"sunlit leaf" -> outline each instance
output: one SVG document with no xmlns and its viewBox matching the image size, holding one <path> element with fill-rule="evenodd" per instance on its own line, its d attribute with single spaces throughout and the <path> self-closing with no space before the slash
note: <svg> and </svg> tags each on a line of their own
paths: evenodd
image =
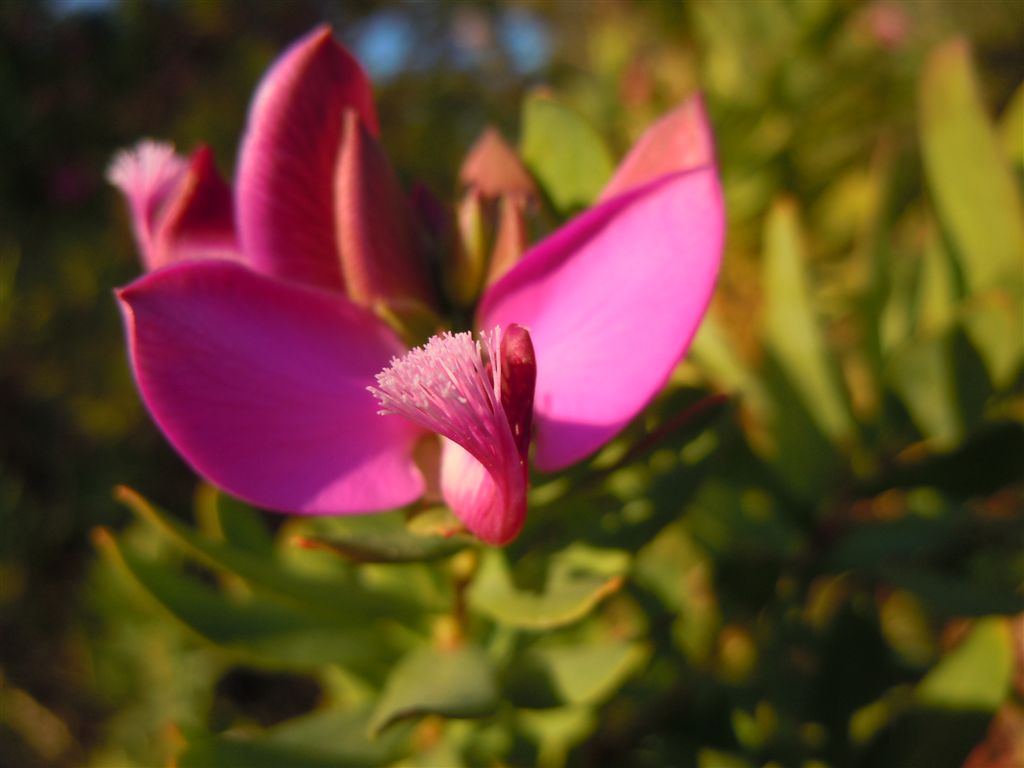
<svg viewBox="0 0 1024 768">
<path fill-rule="evenodd" d="M 971 291 L 979 291 L 1003 279 L 1019 279 L 1021 255 L 1024 251 L 1024 227 L 1018 190 L 997 142 L 993 127 L 986 113 L 966 41 L 957 38 L 937 48 L 929 58 L 920 86 L 920 128 L 926 174 L 941 217 L 956 243 L 963 271 Z"/>
<path fill-rule="evenodd" d="M 607 698 L 641 667 L 650 655 L 649 649 L 637 642 L 610 641 L 604 640 L 589 642 L 541 642 L 529 647 L 512 662 L 505 676 L 505 695 L 518 705 L 529 707 L 548 707 L 567 704 L 597 703 Z"/>
<path fill-rule="evenodd" d="M 921 433 L 940 447 L 952 446 L 959 442 L 964 433 L 964 424 L 957 397 L 951 331 L 936 335 L 920 337 L 892 355 L 886 373 L 891 386 L 899 395 Z"/>
<path fill-rule="evenodd" d="M 288 721 L 253 737 L 199 735 L 186 739 L 186 746 L 176 759 L 179 768 L 275 768 L 285 766 L 292 768 L 371 768 L 392 763 L 408 752 L 408 731 L 400 728 L 393 729 L 373 740 L 367 736 L 368 713 L 364 711 L 344 712 L 327 710 Z"/>
<path fill-rule="evenodd" d="M 518 715 L 520 724 L 524 732 L 538 743 L 539 749 L 537 764 L 540 768 L 559 768 L 564 765 L 570 749 L 589 735 L 596 725 L 596 718 L 592 709 L 583 705 L 543 710 L 521 710 Z"/>
<path fill-rule="evenodd" d="M 1019 168 L 1024 170 L 1024 82 L 1016 90 L 1011 100 L 1005 109 L 1001 117 L 999 129 L 1002 149 L 1008 159 Z"/>
<path fill-rule="evenodd" d="M 483 716 L 491 712 L 499 702 L 493 668 L 482 650 L 474 646 L 464 645 L 454 649 L 419 648 L 401 660 L 389 675 L 369 724 L 370 734 L 377 734 L 396 721 L 425 714 L 435 714 L 453 718 L 470 718 Z"/>
<path fill-rule="evenodd" d="M 940 661 L 917 686 L 916 697 L 923 706 L 941 709 L 995 711 L 1009 693 L 1013 672 L 1012 639 L 1007 621 L 999 618 L 984 618 L 977 621 L 960 644 Z"/>
<path fill-rule="evenodd" d="M 525 99 L 522 112 L 521 154 L 525 162 L 535 176 L 557 210 L 564 215 L 589 205 L 597 196 L 611 175 L 614 165 L 608 149 L 599 135 L 582 117 L 544 93 L 533 92 Z"/>
<path fill-rule="evenodd" d="M 819 322 L 810 301 L 811 289 L 806 276 L 806 257 L 795 206 L 790 200 L 779 200 L 772 208 L 766 224 L 764 264 L 765 318 L 765 340 L 806 405 L 819 428 L 835 442 L 849 441 L 853 433 L 853 424 L 848 401 L 838 376 L 835 361 L 830 358 L 820 329 Z"/>
<path fill-rule="evenodd" d="M 471 604 L 476 611 L 502 624 L 522 629 L 543 630 L 570 624 L 586 616 L 601 600 L 621 587 L 623 579 L 619 576 L 609 577 L 578 572 L 571 568 L 552 569 L 551 576 L 542 592 L 532 592 L 518 589 L 512 581 L 504 555 L 500 550 L 489 550 L 483 554 L 479 571 L 468 593 Z"/>
</svg>

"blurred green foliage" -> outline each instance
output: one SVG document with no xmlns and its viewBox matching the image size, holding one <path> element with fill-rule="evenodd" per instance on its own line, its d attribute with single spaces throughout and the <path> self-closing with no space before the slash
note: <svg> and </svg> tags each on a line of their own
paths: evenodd
<svg viewBox="0 0 1024 768">
<path fill-rule="evenodd" d="M 542 765 L 869 766 L 1011 765 L 1024 758 L 1020 726 L 1024 704 L 1024 444 L 1023 351 L 1024 12 L 1012 3 L 790 1 L 508 4 L 120 2 L 76 10 L 70 2 L 0 4 L 3 181 L 0 211 L 0 762 L 13 765 L 200 766 Z M 649 122 L 699 86 L 712 113 L 729 210 L 728 250 L 719 294 L 690 354 L 654 405 L 594 460 L 558 478 L 536 477 L 523 536 L 502 552 L 443 536 L 444 510 L 402 511 L 358 519 L 282 520 L 200 488 L 144 418 L 127 373 L 110 289 L 138 273 L 124 214 L 101 176 L 112 151 L 145 135 L 173 139 L 184 150 L 206 140 L 229 173 L 250 92 L 266 64 L 286 43 L 325 18 L 356 51 L 380 19 L 404 21 L 414 35 L 400 67 L 377 83 L 384 140 L 401 173 L 450 198 L 461 155 L 489 121 L 514 137 L 545 195 L 546 218 L 556 222 L 589 203 L 620 154 Z M 503 33 L 527 16 L 547 32 L 551 55 L 525 68 Z M 176 513 L 163 512 L 126 488 L 117 492 L 133 520 L 110 497 L 125 482 Z"/>
</svg>

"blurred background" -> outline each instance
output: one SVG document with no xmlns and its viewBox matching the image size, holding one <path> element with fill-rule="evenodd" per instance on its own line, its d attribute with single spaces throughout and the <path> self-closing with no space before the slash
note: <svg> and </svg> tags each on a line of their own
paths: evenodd
<svg viewBox="0 0 1024 768">
<path fill-rule="evenodd" d="M 173 141 L 181 153 L 208 142 L 229 179 L 251 92 L 268 63 L 291 41 L 325 20 L 368 69 L 375 86 L 385 146 L 405 182 L 420 181 L 442 199 L 454 200 L 460 159 L 487 124 L 517 143 L 524 97 L 541 85 L 592 126 L 617 159 L 647 124 L 699 88 L 714 124 L 730 216 L 727 255 L 711 322 L 677 380 L 677 390 L 740 393 L 725 419 L 748 451 L 715 454 L 714 483 L 677 489 L 674 515 L 684 507 L 693 529 L 635 541 L 661 557 L 686 559 L 685 586 L 660 586 L 654 565 L 638 567 L 639 579 L 668 609 L 708 623 L 707 636 L 664 640 L 674 650 L 652 663 L 705 671 L 673 684 L 667 701 L 690 712 L 691 731 L 597 703 L 599 719 L 562 751 L 548 749 L 546 764 L 611 765 L 909 764 L 925 731 L 888 728 L 905 687 L 922 678 L 968 629 L 963 617 L 1019 612 L 1022 577 L 1022 437 L 1019 195 L 1024 163 L 1024 4 L 1007 0 L 901 2 L 837 0 L 692 0 L 420 3 L 310 0 L 6 0 L 0 4 L 0 696 L 0 764 L 14 766 L 161 765 L 174 750 L 177 726 L 199 723 L 214 734 L 240 722 L 270 725 L 315 708 L 319 688 L 301 676 L 271 676 L 231 664 L 134 598 L 91 543 L 90 531 L 104 525 L 155 549 L 111 496 L 115 484 L 127 484 L 176 512 L 191 509 L 197 482 L 146 419 L 128 373 L 112 290 L 140 273 L 125 208 L 103 176 L 113 152 L 144 137 Z M 854 542 L 827 568 L 836 578 L 822 582 L 806 552 L 831 543 L 828 509 L 846 505 L 844 523 L 957 517 L 955 540 L 925 554 L 932 582 L 857 581 L 859 569 L 886 557 L 915 557 L 934 529 L 909 526 Z M 759 650 L 836 673 L 802 703 L 784 748 L 786 672 L 744 688 L 743 659 Z M 929 135 L 930 106 L 961 87 L 957 61 L 973 73 L 960 114 L 989 144 L 945 165 L 942 128 Z M 772 330 L 779 311 L 804 300 L 819 324 L 814 340 L 829 360 L 825 376 Z M 984 738 L 995 711 L 1023 693 L 1020 666 L 1015 690 L 980 711 L 955 747 L 926 765 L 959 765 Z M 1004 752 L 971 753 L 972 765 L 1024 765 L 1019 706 L 999 735 Z M 944 191 L 972 185 L 997 156 L 1008 186 L 963 207 Z M 784 616 L 824 610 L 828 632 L 786 635 Z M 744 535 L 778 550 L 751 560 L 746 574 L 728 568 Z M 808 508 L 812 522 L 741 529 L 754 516 Z M 974 280 L 976 262 L 1001 259 L 1004 295 Z M 800 276 L 772 288 L 773 269 L 798 251 Z M 717 684 L 746 692 L 731 703 L 693 693 Z M 769 467 L 772 504 L 748 492 Z M 803 366 L 815 370 L 780 390 L 772 381 Z M 1018 621 L 1014 663 L 1020 665 L 1024 642 Z M 623 695 L 644 701 L 643 687 Z"/>
</svg>

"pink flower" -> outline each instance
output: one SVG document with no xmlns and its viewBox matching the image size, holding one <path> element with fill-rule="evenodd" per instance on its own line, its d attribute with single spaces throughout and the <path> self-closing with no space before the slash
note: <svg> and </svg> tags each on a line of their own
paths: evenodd
<svg viewBox="0 0 1024 768">
<path fill-rule="evenodd" d="M 709 303 L 720 259 L 724 213 L 710 135 L 699 99 L 688 102 L 653 126 L 625 159 L 600 203 L 527 251 L 511 270 L 487 289 L 476 311 L 477 342 L 468 332 L 436 336 L 412 351 L 374 309 L 434 303 L 400 188 L 374 140 L 377 124 L 368 82 L 359 66 L 322 27 L 297 42 L 274 64 L 256 93 L 241 150 L 235 200 L 238 248 L 234 259 L 181 259 L 177 244 L 193 242 L 186 228 L 163 223 L 182 173 L 180 162 L 152 153 L 115 177 L 128 195 L 141 248 L 150 267 L 174 261 L 119 291 L 135 377 L 145 403 L 165 435 L 198 473 L 233 494 L 263 507 L 292 513 L 341 514 L 372 512 L 410 503 L 424 494 L 429 479 L 413 457 L 418 442 L 432 433 L 442 435 L 441 492 L 466 527 L 484 541 L 503 545 L 518 534 L 526 513 L 527 453 L 535 437 L 534 463 L 541 471 L 555 471 L 587 457 L 620 431 L 655 395 L 687 348 Z"/>
</svg>

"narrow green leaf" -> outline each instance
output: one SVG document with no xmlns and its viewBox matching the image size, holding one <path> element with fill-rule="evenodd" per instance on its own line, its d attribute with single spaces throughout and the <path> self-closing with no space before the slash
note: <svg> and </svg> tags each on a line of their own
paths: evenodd
<svg viewBox="0 0 1024 768">
<path fill-rule="evenodd" d="M 258 512 L 247 505 L 226 495 L 212 486 L 203 483 L 197 495 L 196 514 L 200 529 L 206 536 L 215 540 L 225 542 L 239 549 L 263 556 L 271 556 L 273 551 L 273 538 Z"/>
<path fill-rule="evenodd" d="M 427 714 L 435 714 L 451 718 L 474 718 L 489 714 L 498 704 L 498 694 L 494 673 L 489 660 L 481 649 L 469 645 L 450 650 L 426 647 L 416 649 L 398 663 L 389 676 L 369 723 L 370 735 L 376 735 L 396 721 Z"/>
<path fill-rule="evenodd" d="M 578 114 L 544 94 L 535 92 L 528 95 L 523 103 L 521 150 L 522 157 L 559 213 L 566 215 L 591 204 L 611 176 L 614 166 L 609 150 L 597 132 Z"/>
<path fill-rule="evenodd" d="M 453 554 L 472 544 L 473 540 L 466 536 L 421 535 L 410 530 L 402 513 L 384 513 L 364 516 L 312 518 L 300 521 L 293 529 L 303 541 L 304 545 L 331 551 L 348 560 L 366 563 L 404 563 L 436 560 Z"/>
<path fill-rule="evenodd" d="M 963 326 L 969 338 L 983 360 L 990 381 L 998 390 L 1014 386 L 1024 356 L 1024 332 L 1021 325 L 1021 319 L 1024 315 L 1024 275 L 1019 275 L 1017 279 L 989 289 L 970 298 L 963 310 Z"/>
<path fill-rule="evenodd" d="M 810 298 L 810 289 L 805 271 L 806 260 L 795 206 L 790 200 L 777 200 L 766 221 L 764 265 L 765 317 L 766 342 L 773 352 L 783 370 L 801 396 L 819 428 L 836 443 L 852 439 L 854 428 L 849 403 L 838 376 L 835 361 L 830 358 Z"/>
<path fill-rule="evenodd" d="M 729 338 L 727 333 L 717 322 L 713 314 L 709 314 L 704 318 L 688 353 L 688 357 L 694 361 L 699 369 L 718 387 L 726 392 L 739 394 L 745 403 L 759 417 L 763 418 L 768 410 L 767 395 L 761 383 L 739 357 L 735 351 L 735 343 Z"/>
<path fill-rule="evenodd" d="M 333 616 L 371 618 L 391 618 L 412 621 L 419 615 L 419 609 L 413 604 L 396 596 L 385 596 L 373 593 L 354 583 L 344 583 L 307 576 L 289 569 L 273 558 L 237 549 L 224 542 L 220 542 L 204 537 L 195 530 L 155 507 L 131 489 L 120 487 L 117 492 L 117 497 L 142 519 L 153 525 L 187 555 L 216 570 L 236 576 L 279 597 Z"/>
<path fill-rule="evenodd" d="M 130 582 L 187 628 L 211 643 L 251 658 L 303 669 L 331 663 L 349 667 L 360 673 L 375 670 L 394 650 L 376 627 L 342 620 L 328 621 L 322 615 L 254 596 L 243 599 L 230 599 L 193 578 L 185 576 L 165 564 L 145 558 L 118 543 L 112 535 L 104 531 L 97 534 L 97 543 L 102 553 Z"/>
<path fill-rule="evenodd" d="M 919 335 L 938 334 L 948 329 L 956 319 L 957 290 L 951 257 L 942 246 L 937 233 L 929 227 L 928 238 L 924 249 L 920 271 L 918 275 L 917 296 L 914 306 L 916 310 L 915 329 Z"/>
<path fill-rule="evenodd" d="M 1024 82 L 1016 90 L 1009 103 L 1002 114 L 999 127 L 1002 146 L 1005 156 L 1020 169 L 1024 169 Z"/>
<path fill-rule="evenodd" d="M 904 403 L 915 425 L 921 433 L 938 447 L 950 447 L 959 443 L 964 434 L 964 424 L 957 398 L 951 332 L 938 335 L 919 338 L 893 353 L 886 371 L 886 376 L 892 388 Z"/>
<path fill-rule="evenodd" d="M 935 666 L 916 688 L 916 696 L 921 705 L 938 709 L 995 711 L 1003 702 L 1010 690 L 1014 669 L 1014 662 L 1011 633 L 1006 620 L 992 617 L 978 620 L 961 643 Z"/>
<path fill-rule="evenodd" d="M 920 86 L 920 127 L 926 175 L 941 218 L 957 245 L 963 273 L 972 292 L 980 291 L 1004 279 L 1019 279 L 1021 255 L 1024 251 L 1024 224 L 1018 190 L 985 110 L 966 40 L 955 39 L 937 48 L 929 58 Z"/>
<path fill-rule="evenodd" d="M 476 611 L 502 624 L 522 629 L 543 630 L 570 624 L 582 619 L 603 599 L 621 587 L 622 576 L 611 577 L 576 571 L 569 568 L 554 567 L 545 589 L 539 593 L 520 590 L 514 585 L 510 576 L 504 554 L 498 550 L 488 550 L 483 556 L 480 568 L 468 592 L 470 603 Z"/>
</svg>

